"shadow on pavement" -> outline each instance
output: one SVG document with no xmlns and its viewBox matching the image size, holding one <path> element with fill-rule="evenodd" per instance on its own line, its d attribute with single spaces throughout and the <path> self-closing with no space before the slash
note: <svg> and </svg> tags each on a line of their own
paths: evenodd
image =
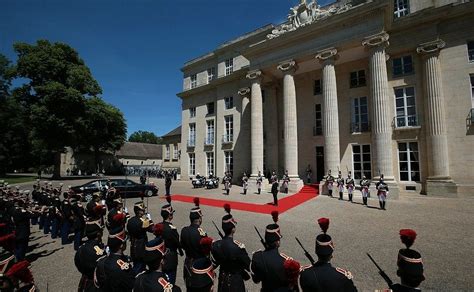
<svg viewBox="0 0 474 292">
<path fill-rule="evenodd" d="M 31 263 L 37 260 L 37 259 L 51 255 L 57 251 L 62 250 L 63 248 L 62 246 L 61 248 L 57 248 L 50 251 L 45 250 L 40 252 L 35 253 L 31 253 L 26 256 L 26 260 L 27 260 Z"/>
</svg>

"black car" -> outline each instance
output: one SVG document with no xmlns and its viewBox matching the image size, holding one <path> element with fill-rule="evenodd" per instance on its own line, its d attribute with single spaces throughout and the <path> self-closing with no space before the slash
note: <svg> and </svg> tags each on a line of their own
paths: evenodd
<svg viewBox="0 0 474 292">
<path fill-rule="evenodd" d="M 121 197 L 131 197 L 146 196 L 150 197 L 158 194 L 158 187 L 152 184 L 140 184 L 133 181 L 129 179 L 100 179 L 98 180 L 94 180 L 82 185 L 73 187 L 71 188 L 75 193 L 80 194 L 85 194 L 84 198 L 85 197 L 91 196 L 92 193 L 101 192 L 106 187 L 106 183 L 109 182 L 111 186 L 115 188 Z"/>
</svg>

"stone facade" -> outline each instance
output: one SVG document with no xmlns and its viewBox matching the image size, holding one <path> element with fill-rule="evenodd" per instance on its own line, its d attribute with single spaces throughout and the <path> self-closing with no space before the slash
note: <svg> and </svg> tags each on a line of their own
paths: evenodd
<svg viewBox="0 0 474 292">
<path fill-rule="evenodd" d="M 268 25 L 220 46 L 211 53 L 188 62 L 182 69 L 184 74 L 183 91 L 177 95 L 182 99 L 181 171 L 184 179 L 207 172 L 211 155 L 215 174 L 221 176 L 230 166 L 230 152 L 232 156 L 234 180 L 239 181 L 243 171 L 253 176 L 259 171 L 276 171 L 281 175 L 286 169 L 295 181 L 304 177 L 308 164 L 313 170 L 313 181 L 319 180 L 329 169 L 336 175 L 339 168 L 345 177 L 349 170 L 358 178 L 365 174 L 375 180 L 383 173 L 393 192 L 454 195 L 472 193 L 474 189 L 473 163 L 474 159 L 474 125 L 468 121 L 473 103 L 470 76 L 474 74 L 474 63 L 468 52 L 468 43 L 474 41 L 474 2 L 458 0 L 396 0 L 403 5 L 394 6 L 394 0 L 341 0 L 326 7 L 303 1 L 292 9 L 287 22 L 276 26 Z M 209 138 L 209 120 L 213 120 L 212 143 L 205 143 Z"/>
<path fill-rule="evenodd" d="M 168 133 L 161 137 L 162 139 L 162 143 L 163 151 L 162 149 L 163 156 L 163 160 L 162 169 L 167 170 L 180 170 L 181 142 L 181 125 Z"/>
</svg>

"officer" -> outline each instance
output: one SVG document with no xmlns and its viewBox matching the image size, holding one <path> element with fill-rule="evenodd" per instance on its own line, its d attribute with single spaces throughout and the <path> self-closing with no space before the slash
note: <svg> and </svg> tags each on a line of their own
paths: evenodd
<svg viewBox="0 0 474 292">
<path fill-rule="evenodd" d="M 380 176 L 380 179 L 378 183 L 376 183 L 377 195 L 379 199 L 379 203 L 380 207 L 381 210 L 385 210 L 386 199 L 388 195 L 389 191 L 388 185 L 384 182 L 384 176 L 382 173 Z"/>
<path fill-rule="evenodd" d="M 260 250 L 253 253 L 251 266 L 252 280 L 256 283 L 262 283 L 262 287 L 260 291 L 265 292 L 272 292 L 282 288 L 288 287 L 290 283 L 287 278 L 284 267 L 284 262 L 291 257 L 279 252 L 280 242 L 282 237 L 278 223 L 278 212 L 273 210 L 272 215 L 274 223 L 266 226 L 265 237 L 265 250 Z"/>
<path fill-rule="evenodd" d="M 331 170 L 329 170 L 327 176 L 325 176 L 326 184 L 328 191 L 329 196 L 332 197 L 333 187 L 334 182 L 334 178 L 331 174 Z"/>
<path fill-rule="evenodd" d="M 207 236 L 207 233 L 200 227 L 202 223 L 202 212 L 199 206 L 199 199 L 197 196 L 194 200 L 195 207 L 191 209 L 189 217 L 190 219 L 190 225 L 182 228 L 180 237 L 181 245 L 184 250 L 186 255 L 184 263 L 183 271 L 183 275 L 185 282 L 186 282 L 190 274 L 191 269 L 195 260 L 202 258 L 206 256 L 202 251 L 200 243 L 201 239 Z"/>
<path fill-rule="evenodd" d="M 126 219 L 130 216 L 124 212 L 123 207 L 123 201 L 119 198 L 115 198 L 112 203 L 112 209 L 110 209 L 107 215 L 107 227 L 109 230 L 118 228 L 119 227 L 125 228 Z"/>
<path fill-rule="evenodd" d="M 247 175 L 244 171 L 242 179 L 243 190 L 243 194 L 245 195 L 247 194 L 248 186 L 248 180 L 249 180 Z"/>
<path fill-rule="evenodd" d="M 348 176 L 346 180 L 346 187 L 348 191 L 349 201 L 352 202 L 353 202 L 352 197 L 353 199 L 353 192 L 355 184 L 353 178 L 351 177 L 351 173 L 349 170 L 348 175 Z"/>
<path fill-rule="evenodd" d="M 263 178 L 260 171 L 258 171 L 258 173 L 256 181 L 258 194 L 261 194 L 261 189 L 263 181 Z"/>
<path fill-rule="evenodd" d="M 145 266 L 143 262 L 143 258 L 145 247 L 146 242 L 148 241 L 147 232 L 153 232 L 153 223 L 151 219 L 144 215 L 146 210 L 143 202 L 141 201 L 134 204 L 134 211 L 135 215 L 128 220 L 127 225 L 127 230 L 130 237 L 131 242 L 130 251 L 131 258 L 133 262 L 133 271 L 137 274 L 145 269 Z"/>
<path fill-rule="evenodd" d="M 336 180 L 338 192 L 339 192 L 339 200 L 343 200 L 344 184 L 344 178 L 343 180 L 341 171 L 339 171 L 337 180 Z"/>
<path fill-rule="evenodd" d="M 231 214 L 231 206 L 225 203 L 224 208 L 227 213 L 228 214 L 222 217 L 222 229 L 225 235 L 223 239 L 213 242 L 211 250 L 211 258 L 215 267 L 220 266 L 218 289 L 219 292 L 246 292 L 244 281 L 251 279 L 249 278 L 250 259 L 243 243 L 241 243 L 234 239 L 234 235 L 236 231 L 236 227 L 237 223 Z"/>
<path fill-rule="evenodd" d="M 190 292 L 210 292 L 214 291 L 213 287 L 215 278 L 215 273 L 213 264 L 209 257 L 210 252 L 212 247 L 213 239 L 207 236 L 200 239 L 200 248 L 202 252 L 205 256 L 198 259 L 194 261 L 190 269 L 189 276 L 186 281 L 187 291 Z"/>
<path fill-rule="evenodd" d="M 334 245 L 331 238 L 327 233 L 329 226 L 329 218 L 318 218 L 318 223 L 323 233 L 318 235 L 316 238 L 315 250 L 318 260 L 314 265 L 303 268 L 300 277 L 300 285 L 303 291 L 303 292 L 308 291 L 314 292 L 321 291 L 339 291 L 343 292 L 348 291 L 357 291 L 357 290 L 353 283 L 351 272 L 337 267 L 333 267 L 330 263 L 334 249 Z"/>
<path fill-rule="evenodd" d="M 163 271 L 163 259 L 166 254 L 166 250 L 167 248 L 165 242 L 162 237 L 158 236 L 145 244 L 144 260 L 148 268 L 147 270 L 137 275 L 133 290 L 135 292 L 149 292 L 147 291 L 156 292 L 179 292 L 182 290 L 170 282 L 167 276 Z M 154 225 L 155 234 L 160 234 L 157 229 L 163 230 L 163 226 L 161 223 Z"/>
<path fill-rule="evenodd" d="M 226 172 L 223 179 L 225 189 L 226 193 L 226 195 L 229 195 L 231 186 L 231 177 L 229 172 Z"/>
<path fill-rule="evenodd" d="M 62 213 L 61 220 L 62 218 L 61 227 L 61 245 L 65 245 L 70 243 L 69 238 L 69 234 L 73 220 L 74 219 L 71 204 L 70 205 L 69 193 L 65 192 L 64 192 L 63 196 L 64 198 L 61 204 L 61 215 Z"/>
<path fill-rule="evenodd" d="M 369 194 L 370 180 L 367 179 L 365 175 L 362 178 L 362 180 L 360 182 L 361 191 L 363 200 L 363 204 L 367 206 L 368 206 L 368 198 Z"/>
<path fill-rule="evenodd" d="M 423 264 L 421 254 L 415 250 L 409 248 L 413 245 L 417 235 L 415 231 L 411 229 L 403 229 L 399 232 L 402 243 L 406 245 L 406 249 L 399 249 L 397 264 L 398 267 L 397 274 L 400 278 L 401 282 L 400 284 L 394 284 L 391 288 L 395 292 L 409 292 L 422 291 L 418 288 L 425 279 Z"/>
<path fill-rule="evenodd" d="M 115 291 L 128 292 L 133 290 L 135 278 L 135 274 L 132 269 L 132 265 L 128 257 L 123 253 L 126 249 L 126 237 L 125 230 L 119 228 L 116 230 L 112 230 L 109 234 L 107 244 L 110 252 L 108 256 L 105 255 L 98 260 L 94 275 L 94 286 L 104 292 L 117 292 Z"/>
<path fill-rule="evenodd" d="M 71 204 L 73 216 L 73 220 L 74 242 L 74 250 L 77 251 L 82 243 L 82 239 L 83 233 L 85 226 L 85 215 L 84 208 L 80 200 L 80 196 L 71 199 Z M 103 212 L 101 207 L 95 208 L 95 212 L 99 213 Z M 95 219 L 90 221 L 100 220 L 100 218 Z M 97 217 L 99 216 L 94 216 Z M 102 225 L 102 221 L 101 222 Z"/>
<path fill-rule="evenodd" d="M 274 201 L 273 205 L 276 206 L 278 206 L 278 189 L 279 185 L 278 178 L 274 170 L 270 179 L 271 185 L 272 185 L 271 190 L 273 197 Z"/>
<path fill-rule="evenodd" d="M 283 183 L 282 184 L 283 190 L 284 188 L 284 193 L 288 194 L 288 187 L 290 180 L 290 178 L 288 174 L 288 170 L 285 170 L 285 172 L 282 178 Z"/>
<path fill-rule="evenodd" d="M 102 242 L 103 232 L 103 227 L 98 219 L 97 221 L 92 221 L 86 222 L 85 233 L 87 237 L 87 241 L 82 245 L 80 246 L 75 255 L 74 260 L 75 266 L 82 275 L 81 279 L 79 283 L 78 291 L 83 292 L 96 291 L 94 284 L 94 271 L 96 267 L 98 259 L 105 255 L 105 247 Z"/>
<path fill-rule="evenodd" d="M 172 183 L 171 174 L 167 173 L 166 172 L 165 181 L 165 187 L 166 195 L 169 196 L 170 194 L 170 190 Z"/>
<path fill-rule="evenodd" d="M 171 204 L 171 196 L 166 196 L 167 204 L 161 207 L 161 215 L 163 219 L 161 223 L 163 227 L 163 232 L 162 236 L 168 251 L 164 256 L 163 272 L 167 274 L 170 284 L 175 284 L 176 280 L 178 261 L 178 252 L 183 257 L 183 252 L 180 245 L 179 235 L 176 227 L 172 223 L 175 211 Z"/>
</svg>

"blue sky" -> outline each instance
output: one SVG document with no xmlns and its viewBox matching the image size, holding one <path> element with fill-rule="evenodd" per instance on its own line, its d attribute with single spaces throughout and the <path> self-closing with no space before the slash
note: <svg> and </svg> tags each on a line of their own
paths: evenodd
<svg viewBox="0 0 474 292">
<path fill-rule="evenodd" d="M 11 45 L 17 41 L 33 43 L 38 39 L 65 42 L 76 49 L 89 67 L 103 89 L 103 99 L 121 109 L 127 121 L 129 134 L 137 130 L 148 130 L 161 136 L 180 124 L 181 116 L 181 101 L 175 94 L 182 90 L 182 73 L 180 69 L 185 62 L 212 50 L 221 43 L 270 23 L 280 23 L 286 18 L 289 8 L 299 2 L 299 0 L 153 0 L 2 0 L 0 7 L 0 52 L 12 60 L 17 59 Z M 333 0 L 319 0 L 321 6 Z"/>
</svg>

